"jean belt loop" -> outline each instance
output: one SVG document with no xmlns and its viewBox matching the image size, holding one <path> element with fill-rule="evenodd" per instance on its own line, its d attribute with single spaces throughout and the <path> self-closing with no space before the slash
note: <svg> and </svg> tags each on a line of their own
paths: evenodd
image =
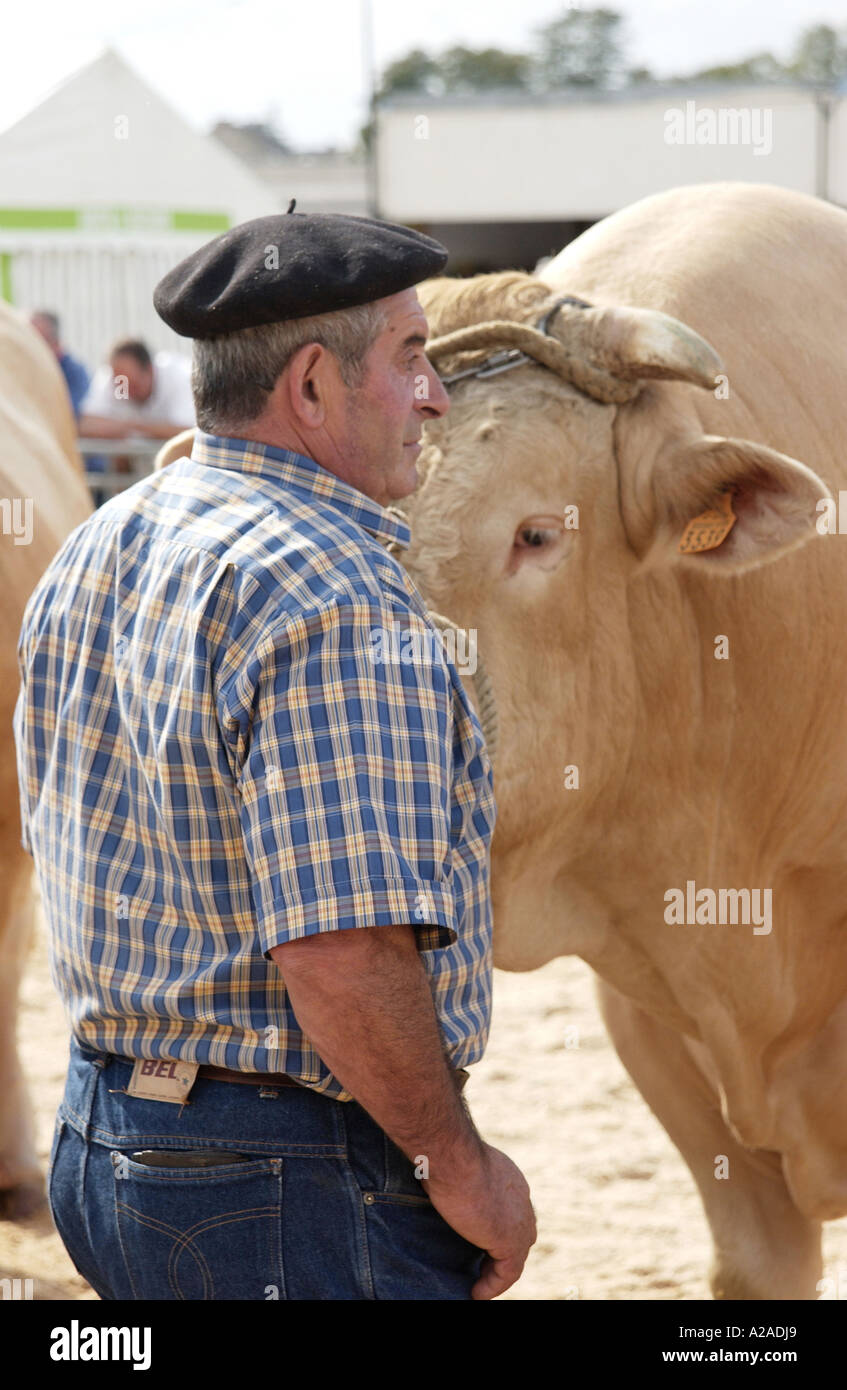
<svg viewBox="0 0 847 1390">
<path fill-rule="evenodd" d="M 110 1060 L 110 1054 L 88 1047 L 82 1055 L 90 1065 L 86 1068 L 85 1083 L 83 1093 L 79 1101 L 79 1113 L 83 1123 L 83 1137 L 86 1143 L 90 1142 L 90 1137 L 92 1125 L 92 1117 L 98 1083 L 102 1074 Z"/>
</svg>

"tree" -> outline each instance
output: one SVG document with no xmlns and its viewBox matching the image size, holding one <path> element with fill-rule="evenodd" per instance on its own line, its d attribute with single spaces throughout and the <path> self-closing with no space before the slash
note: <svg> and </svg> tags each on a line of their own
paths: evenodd
<svg viewBox="0 0 847 1390">
<path fill-rule="evenodd" d="M 698 79 L 720 81 L 738 81 L 765 82 L 783 79 L 788 75 L 785 67 L 769 52 L 762 52 L 732 64 L 718 65 L 687 74 L 685 80 Z"/>
<path fill-rule="evenodd" d="M 835 84 L 847 75 L 847 45 L 834 29 L 825 24 L 807 28 L 801 35 L 795 47 L 789 69 L 791 75 L 806 81 L 830 85 Z"/>
<path fill-rule="evenodd" d="M 457 93 L 508 88 L 524 88 L 529 80 L 530 60 L 526 54 L 509 52 L 494 48 L 475 50 L 459 45 L 445 51 L 438 62 L 438 70 L 446 92 Z"/>
<path fill-rule="evenodd" d="M 436 93 L 440 85 L 438 80 L 440 75 L 438 60 L 421 49 L 415 49 L 388 65 L 383 72 L 377 95 L 381 97 L 396 92 L 418 92 L 430 94 Z"/>
<path fill-rule="evenodd" d="M 393 93 L 420 93 L 424 95 L 439 95 L 443 90 L 443 82 L 440 77 L 438 60 L 422 49 L 414 49 L 388 65 L 383 71 L 381 81 L 374 95 L 375 102 Z M 368 121 L 359 129 L 355 152 L 366 156 L 370 153 L 373 143 L 375 119 L 372 111 Z"/>
<path fill-rule="evenodd" d="M 385 67 L 376 96 L 377 101 L 394 93 L 418 93 L 429 96 L 437 96 L 445 93 L 458 94 L 506 88 L 522 88 L 526 86 L 531 64 L 528 55 L 491 48 L 476 50 L 461 46 L 455 46 L 438 55 L 431 55 L 420 49 L 413 50 Z M 358 150 L 369 153 L 373 137 L 373 117 L 359 131 Z"/>
<path fill-rule="evenodd" d="M 624 74 L 623 45 L 621 34 L 622 16 L 615 11 L 601 8 L 589 10 L 569 10 L 559 18 L 537 30 L 537 52 L 534 64 L 534 73 L 537 86 L 543 91 L 570 85 L 605 87 L 621 82 Z"/>
</svg>

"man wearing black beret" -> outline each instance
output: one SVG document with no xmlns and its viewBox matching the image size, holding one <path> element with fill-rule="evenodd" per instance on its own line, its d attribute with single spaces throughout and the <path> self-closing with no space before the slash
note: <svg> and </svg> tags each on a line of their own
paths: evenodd
<svg viewBox="0 0 847 1390">
<path fill-rule="evenodd" d="M 238 226 L 183 261 L 157 286 L 154 303 L 167 324 L 195 340 L 192 384 L 199 427 L 191 453 L 115 497 L 70 536 L 28 603 L 19 649 L 23 682 L 16 717 L 24 843 L 36 859 L 49 928 L 52 970 L 72 1020 L 70 1069 L 51 1151 L 49 1197 L 56 1225 L 76 1266 L 104 1299 L 492 1299 L 518 1279 L 536 1232 L 527 1183 L 513 1162 L 478 1136 L 460 1090 L 487 1043 L 491 1001 L 490 839 L 496 815 L 490 768 L 479 724 L 414 584 L 388 549 L 409 544 L 406 520 L 389 505 L 414 490 L 422 424 L 447 410 L 447 395 L 424 353 L 428 327 L 413 285 L 444 268 L 446 249 L 416 231 L 371 219 L 289 212 Z M 414 659 L 399 656 L 398 636 L 420 638 Z"/>
</svg>

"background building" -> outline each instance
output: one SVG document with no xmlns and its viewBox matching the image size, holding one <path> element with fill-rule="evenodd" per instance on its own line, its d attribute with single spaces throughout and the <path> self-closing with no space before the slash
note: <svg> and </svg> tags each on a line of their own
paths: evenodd
<svg viewBox="0 0 847 1390">
<path fill-rule="evenodd" d="M 451 98 L 399 94 L 380 101 L 377 120 L 377 182 L 380 216 L 417 226 L 444 241 L 451 249 L 451 274 L 512 267 L 532 270 L 539 258 L 553 254 L 589 224 L 645 196 L 678 185 L 723 180 L 770 183 L 823 197 L 847 207 L 847 94 L 799 83 L 647 85 L 615 92 L 584 88 L 535 96 L 509 90 Z"/>
<path fill-rule="evenodd" d="M 152 289 L 164 272 L 213 235 L 245 219 L 275 211 L 275 193 L 219 142 L 195 132 L 110 49 L 63 83 L 45 101 L 0 136 L 0 295 L 22 308 L 47 307 L 59 312 L 65 343 L 93 369 L 103 357 L 113 339 L 124 334 L 140 335 L 152 346 L 190 353 L 190 344 L 171 332 L 152 309 Z"/>
<path fill-rule="evenodd" d="M 292 151 L 268 128 L 260 124 L 239 125 L 220 121 L 213 127 L 212 136 L 247 165 L 255 177 L 272 189 L 279 209 L 284 211 L 292 197 L 296 198 L 298 211 L 368 215 L 367 166 L 363 155 L 331 150 L 304 153 Z"/>
</svg>

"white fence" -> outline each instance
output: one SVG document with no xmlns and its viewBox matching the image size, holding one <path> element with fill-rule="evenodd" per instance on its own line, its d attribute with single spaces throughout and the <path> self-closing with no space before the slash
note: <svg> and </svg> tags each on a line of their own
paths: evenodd
<svg viewBox="0 0 847 1390">
<path fill-rule="evenodd" d="M 60 317 L 63 342 L 72 354 L 82 359 L 91 371 L 104 360 L 113 341 L 122 336 L 141 337 L 152 350 L 167 349 L 190 356 L 190 341 L 177 336 L 160 320 L 152 305 L 152 291 L 159 278 L 207 237 L 142 241 L 88 238 L 80 235 L 15 237 L 5 233 L 0 236 L 0 254 L 5 260 L 5 279 L 14 305 L 24 310 L 42 308 L 54 310 Z"/>
</svg>

